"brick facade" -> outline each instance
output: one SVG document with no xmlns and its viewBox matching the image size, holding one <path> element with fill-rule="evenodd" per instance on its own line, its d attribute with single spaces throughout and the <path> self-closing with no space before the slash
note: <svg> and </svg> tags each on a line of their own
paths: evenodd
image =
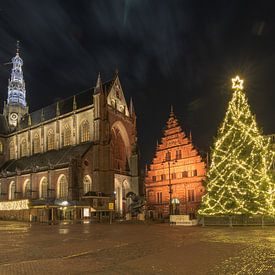
<svg viewBox="0 0 275 275">
<path fill-rule="evenodd" d="M 197 150 L 192 143 L 191 136 L 189 139 L 182 130 L 172 110 L 170 116 L 166 124 L 166 128 L 160 144 L 157 145 L 155 156 L 146 174 L 145 185 L 146 190 L 147 208 L 149 215 L 157 217 L 166 217 L 170 214 L 188 214 L 192 217 L 194 217 L 200 204 L 201 198 L 205 191 L 202 182 L 205 176 L 205 164 L 202 159 Z"/>
<path fill-rule="evenodd" d="M 32 113 L 25 115 L 15 128 L 0 129 L 0 201 L 17 200 L 29 198 L 32 202 L 37 201 L 58 200 L 62 191 L 66 196 L 65 200 L 87 203 L 84 184 L 84 179 L 90 179 L 91 183 L 87 182 L 90 194 L 106 196 L 115 201 L 115 174 L 127 175 L 129 190 L 138 193 L 138 181 L 136 117 L 131 100 L 129 107 L 126 102 L 117 72 L 111 81 L 102 83 L 99 75 L 95 88 L 59 102 Z M 47 198 L 41 197 L 43 178 L 47 183 Z M 8 125 L 8 119 L 5 114 L 0 117 L 0 125 Z M 61 185 L 61 181 L 66 183 L 66 191 Z M 124 163 L 118 167 L 114 166 L 115 162 Z M 85 132 L 83 134 L 83 123 L 86 123 Z M 22 145 L 26 139 L 27 147 Z M 9 105 L 5 105 L 7 114 Z M 51 133 L 53 140 L 48 137 Z M 39 141 L 34 139 L 39 136 Z M 10 184 L 14 182 L 16 187 Z M 115 204 L 120 205 L 121 201 Z M 111 149 L 116 147 L 116 151 Z M 118 184 L 123 186 L 122 182 Z"/>
</svg>

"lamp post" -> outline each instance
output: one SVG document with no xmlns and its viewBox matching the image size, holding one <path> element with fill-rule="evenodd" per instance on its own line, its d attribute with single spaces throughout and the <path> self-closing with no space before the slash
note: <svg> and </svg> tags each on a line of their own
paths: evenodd
<svg viewBox="0 0 275 275">
<path fill-rule="evenodd" d="M 171 163 L 170 165 L 170 158 L 168 161 L 168 169 L 169 177 L 168 175 L 169 184 L 168 182 L 169 192 L 169 215 L 172 215 L 172 189 L 171 178 L 170 167 Z"/>
<path fill-rule="evenodd" d="M 164 159 L 162 164 L 165 164 L 163 163 L 168 162 L 168 180 L 169 196 L 169 215 L 170 215 L 174 214 L 172 212 L 172 195 L 173 191 L 172 191 L 171 174 L 171 161 L 173 164 L 178 161 L 175 159 L 176 160 L 171 160 L 171 154 L 169 150 L 168 152 L 165 159 Z"/>
</svg>

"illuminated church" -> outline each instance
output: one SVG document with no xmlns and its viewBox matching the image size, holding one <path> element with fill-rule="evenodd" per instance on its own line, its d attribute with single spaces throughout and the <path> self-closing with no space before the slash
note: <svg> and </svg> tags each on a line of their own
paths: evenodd
<svg viewBox="0 0 275 275">
<path fill-rule="evenodd" d="M 193 146 L 191 133 L 189 139 L 182 130 L 172 108 L 164 131 L 164 135 L 161 140 L 161 143 L 157 145 L 155 156 L 146 174 L 145 185 L 146 189 L 147 211 L 150 217 L 159 218 L 164 218 L 171 214 L 175 215 L 179 214 L 184 215 L 189 215 L 191 219 L 195 217 L 198 209 L 200 205 L 201 199 L 205 192 L 202 182 L 205 177 L 206 169 L 205 164 L 198 152 L 199 151 Z"/>
<path fill-rule="evenodd" d="M 78 219 L 89 218 L 94 215 L 107 216 L 109 212 L 113 210 L 121 215 L 126 214 L 128 201 L 127 196 L 128 192 L 138 193 L 138 164 L 136 118 L 132 100 L 128 106 L 126 102 L 117 71 L 110 81 L 102 82 L 99 74 L 95 87 L 31 113 L 26 100 L 26 91 L 22 68 L 23 62 L 17 49 L 16 55 L 12 60 L 12 70 L 8 86 L 8 95 L 3 112 L 0 116 L 0 219 L 14 218 L 19 220 L 52 221 L 63 219 Z"/>
</svg>

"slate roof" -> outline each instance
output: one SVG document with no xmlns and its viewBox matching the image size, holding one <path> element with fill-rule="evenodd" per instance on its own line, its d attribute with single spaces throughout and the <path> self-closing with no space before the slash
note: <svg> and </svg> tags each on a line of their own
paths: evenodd
<svg viewBox="0 0 275 275">
<path fill-rule="evenodd" d="M 53 119 L 57 116 L 57 102 L 55 103 L 33 112 L 28 115 L 24 116 L 18 125 L 17 130 L 21 130 L 41 123 L 41 122 Z M 93 104 L 93 98 L 94 88 L 90 88 L 82 92 L 70 97 L 63 100 L 58 101 L 60 115 L 64 115 L 73 111 L 74 99 L 75 97 L 76 110 Z M 103 92 L 104 90 L 107 94 L 114 80 L 112 79 L 103 83 Z M 28 124 L 30 119 L 31 125 Z M 1 120 L 0 122 L 0 128 L 1 126 Z"/>
<path fill-rule="evenodd" d="M 92 141 L 78 145 L 65 147 L 61 149 L 57 150 L 53 150 L 42 153 L 37 154 L 27 157 L 23 157 L 19 159 L 14 160 L 10 160 L 6 162 L 0 167 L 0 171 L 4 171 L 12 173 L 16 172 L 17 170 L 22 171 L 28 171 L 34 169 L 38 171 L 48 170 L 50 164 L 54 167 L 65 166 L 69 164 L 72 158 L 80 157 L 83 156 L 92 145 Z"/>
</svg>

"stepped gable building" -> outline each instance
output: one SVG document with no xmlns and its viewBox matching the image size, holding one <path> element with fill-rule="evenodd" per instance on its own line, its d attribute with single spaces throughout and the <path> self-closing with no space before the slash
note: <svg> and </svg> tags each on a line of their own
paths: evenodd
<svg viewBox="0 0 275 275">
<path fill-rule="evenodd" d="M 78 219 L 95 215 L 101 216 L 108 215 L 108 211 L 114 207 L 117 212 L 122 215 L 127 210 L 127 203 L 126 196 L 128 192 L 138 193 L 138 164 L 136 118 L 132 100 L 127 106 L 117 71 L 111 80 L 103 83 L 99 74 L 95 87 L 69 98 L 55 103 L 40 110 L 30 113 L 26 99 L 26 92 L 22 69 L 23 63 L 18 50 L 12 61 L 13 68 L 8 86 L 8 95 L 7 100 L 4 104 L 4 110 L 0 117 L 0 218 L 12 218 L 24 220 L 52 221 L 60 219 Z"/>
<path fill-rule="evenodd" d="M 164 135 L 161 140 L 161 143 L 157 145 L 155 156 L 146 176 L 145 183 L 147 203 L 147 207 L 150 216 L 155 218 L 166 217 L 170 214 L 189 214 L 193 219 L 200 204 L 201 198 L 205 191 L 202 182 L 206 174 L 205 164 L 198 152 L 193 146 L 191 136 L 188 138 L 182 130 L 174 113 L 171 107 L 171 112 L 164 131 Z"/>
</svg>

